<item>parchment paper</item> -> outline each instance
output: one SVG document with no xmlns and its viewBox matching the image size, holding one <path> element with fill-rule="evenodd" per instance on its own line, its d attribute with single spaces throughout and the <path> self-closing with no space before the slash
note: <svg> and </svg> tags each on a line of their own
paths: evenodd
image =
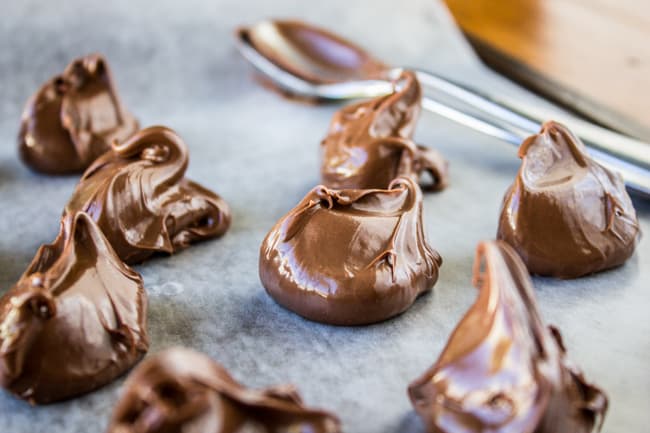
<svg viewBox="0 0 650 433">
<path fill-rule="evenodd" d="M 454 326 L 477 296 L 471 284 L 471 266 L 477 241 L 494 237 L 500 202 L 519 165 L 515 148 L 425 112 L 417 130 L 418 142 L 438 148 L 450 161 L 451 186 L 442 193 L 425 195 L 425 223 L 429 241 L 444 257 L 441 275 L 433 293 L 420 299 L 406 314 L 382 324 L 358 328 L 339 328 L 308 322 L 276 305 L 264 292 L 257 274 L 258 248 L 269 228 L 318 182 L 318 146 L 336 106 L 312 106 L 289 102 L 253 83 L 249 68 L 233 48 L 232 31 L 237 25 L 271 17 L 298 17 L 329 27 L 357 41 L 388 62 L 430 69 L 480 87 L 527 97 L 525 93 L 481 67 L 439 3 L 433 0 L 375 1 L 332 0 L 316 2 L 282 0 L 140 1 L 117 0 L 108 2 L 26 0 L 2 2 L 0 26 L 0 292 L 11 286 L 24 270 L 40 244 L 52 241 L 57 232 L 59 215 L 78 178 L 33 175 L 17 158 L 16 139 L 22 107 L 32 92 L 75 57 L 97 51 L 107 55 L 123 100 L 144 126 L 161 123 L 177 130 L 191 148 L 188 176 L 221 194 L 232 205 L 234 225 L 224 238 L 197 245 L 176 256 L 157 258 L 135 268 L 143 275 L 149 295 L 150 354 L 176 344 L 201 350 L 219 361 L 248 386 L 293 383 L 299 387 L 307 403 L 336 411 L 348 433 L 399 433 L 424 431 L 406 396 L 406 386 L 435 361 Z M 612 404 L 603 430 L 608 433 L 646 433 L 650 424 L 650 243 L 642 239 L 635 256 L 621 269 L 573 281 L 534 279 L 544 318 L 562 329 L 571 359 L 610 394 Z M 103 432 L 120 391 L 122 379 L 98 391 L 62 404 L 33 408 L 0 390 L 0 432 Z M 650 205 L 636 201 L 644 232 L 650 232 Z"/>
</svg>

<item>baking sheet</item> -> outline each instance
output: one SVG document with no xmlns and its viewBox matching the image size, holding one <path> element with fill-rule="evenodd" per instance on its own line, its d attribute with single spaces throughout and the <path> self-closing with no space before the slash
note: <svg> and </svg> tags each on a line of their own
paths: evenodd
<svg viewBox="0 0 650 433">
<path fill-rule="evenodd" d="M 84 1 L 55 2 L 32 1 L 4 2 L 0 30 L 0 292 L 11 286 L 25 269 L 39 245 L 55 238 L 60 213 L 76 182 L 76 177 L 47 177 L 30 173 L 17 158 L 15 138 L 24 101 L 44 80 L 63 69 L 70 59 L 96 50 L 107 55 L 124 102 L 144 125 L 165 124 L 177 130 L 191 148 L 188 176 L 221 194 L 233 208 L 233 226 L 224 238 L 197 245 L 174 257 L 154 259 L 138 267 L 149 293 L 150 354 L 176 344 L 201 350 L 219 361 L 248 386 L 261 386 L 290 382 L 298 386 L 308 404 L 333 410 L 341 417 L 346 433 L 398 433 L 424 431 L 406 396 L 406 386 L 435 361 L 451 331 L 477 294 L 471 283 L 471 268 L 476 242 L 494 237 L 501 198 L 519 165 L 514 148 L 424 112 L 415 135 L 420 143 L 437 147 L 450 161 L 451 185 L 445 192 L 425 195 L 424 219 L 430 244 L 444 257 L 440 278 L 432 294 L 422 297 L 406 314 L 382 324 L 357 328 L 339 328 L 308 322 L 276 305 L 264 292 L 257 275 L 258 247 L 270 227 L 318 182 L 318 146 L 336 107 L 293 104 L 253 83 L 249 68 L 232 47 L 232 28 L 267 17 L 299 17 L 338 30 L 390 62 L 428 68 L 481 87 L 529 97 L 479 65 L 439 4 L 433 0 L 300 2 L 296 1 L 113 1 L 89 5 Z M 608 392 L 612 401 L 603 432 L 645 432 L 650 422 L 650 287 L 650 245 L 645 238 L 628 264 L 614 271 L 573 281 L 534 279 L 544 319 L 562 329 L 571 359 Z M 0 432 L 99 432 L 105 429 L 123 379 L 70 402 L 34 408 L 0 391 Z M 650 205 L 636 202 L 643 231 L 650 232 Z"/>
</svg>

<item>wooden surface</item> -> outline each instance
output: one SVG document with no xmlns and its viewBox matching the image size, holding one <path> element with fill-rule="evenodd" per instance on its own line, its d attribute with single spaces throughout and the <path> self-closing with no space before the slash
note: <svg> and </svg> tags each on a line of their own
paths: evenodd
<svg viewBox="0 0 650 433">
<path fill-rule="evenodd" d="M 546 95 L 552 97 L 601 122 L 635 134 L 647 136 L 650 129 L 650 0 L 445 0 L 461 27 L 484 60 L 499 71 Z"/>
</svg>

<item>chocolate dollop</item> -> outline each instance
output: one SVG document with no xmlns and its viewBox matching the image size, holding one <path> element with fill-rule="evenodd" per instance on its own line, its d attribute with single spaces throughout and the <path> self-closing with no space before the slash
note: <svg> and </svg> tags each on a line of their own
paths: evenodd
<svg viewBox="0 0 650 433">
<path fill-rule="evenodd" d="M 448 184 L 447 163 L 437 151 L 415 144 L 412 139 L 416 123 L 420 114 L 422 94 L 418 81 L 412 72 L 404 72 L 394 83 L 395 89 L 394 93 L 367 101 L 347 106 L 336 113 L 332 120 L 326 137 L 322 142 L 321 148 L 322 158 L 321 172 L 323 185 L 333 188 L 352 188 L 357 189 L 386 188 L 391 181 L 400 176 L 412 176 L 417 179 L 426 171 L 431 175 L 432 182 L 422 187 L 426 190 L 441 190 Z"/>
<path fill-rule="evenodd" d="M 574 278 L 621 265 L 633 254 L 640 232 L 635 210 L 620 176 L 601 166 L 590 158 L 583 143 L 564 126 L 556 122 L 551 121 L 544 124 L 539 134 L 530 137 L 523 142 L 519 150 L 519 155 L 523 161 L 514 183 L 506 193 L 500 216 L 497 238 L 505 241 L 516 249 L 531 273 L 566 278 Z"/>
<path fill-rule="evenodd" d="M 248 432 L 269 433 L 340 433 L 340 422 L 335 416 L 327 412 L 306 407 L 293 386 L 283 386 L 257 390 L 248 389 L 234 380 L 223 367 L 205 355 L 184 348 L 171 348 L 143 361 L 129 377 L 124 386 L 124 393 L 114 412 L 108 433 L 152 433 L 175 432 L 244 433 Z"/>
<path fill-rule="evenodd" d="M 265 238 L 261 247 L 259 266 L 260 278 L 268 293 L 281 305 L 311 320 L 338 325 L 359 325 L 381 321 L 405 311 L 419 295 L 430 290 L 437 280 L 442 258 L 426 243 L 422 220 L 422 197 L 420 189 L 411 178 L 396 178 L 386 190 L 333 190 L 320 185 L 307 194 L 299 204 L 276 224 Z"/>
<path fill-rule="evenodd" d="M 539 313 L 529 275 L 517 254 L 508 244 L 498 241 L 479 243 L 474 268 L 474 283 L 480 290 L 477 300 L 454 330 L 438 361 L 425 374 L 410 385 L 409 392 L 413 405 L 430 432 L 443 433 L 510 433 L 588 433 L 599 430 L 607 410 L 608 400 L 603 391 L 586 381 L 581 372 L 566 359 L 566 352 L 559 331 L 553 327 L 545 327 Z"/>
<path fill-rule="evenodd" d="M 138 130 L 138 124 L 134 117 L 123 107 L 117 94 L 108 64 L 102 56 L 95 54 L 74 60 L 61 74 L 48 81 L 29 99 L 23 112 L 19 137 L 19 152 L 24 162 L 31 168 L 37 171 L 53 174 L 63 174 L 83 171 L 87 167 L 99 156 L 109 149 L 113 140 L 123 141 Z"/>
<path fill-rule="evenodd" d="M 141 277 L 119 259 L 93 220 L 85 213 L 77 213 L 69 224 L 62 224 L 61 232 L 53 244 L 41 246 L 27 270 L 16 284 L 0 300 L 0 383 L 14 394 L 33 403 L 48 403 L 68 398 L 91 391 L 108 383 L 123 373 L 141 358 L 148 349 L 148 339 L 146 331 L 146 298 Z"/>
<path fill-rule="evenodd" d="M 64 220 L 80 211 L 87 212 L 98 224 L 121 259 L 130 264 L 141 262 L 156 252 L 174 253 L 195 241 L 219 236 L 225 233 L 230 223 L 230 211 L 228 205 L 216 194 L 184 177 L 188 164 L 188 153 L 186 145 L 178 135 L 169 128 L 154 126 L 140 131 L 125 142 L 113 144 L 111 149 L 95 161 L 84 174 L 64 210 Z"/>
</svg>

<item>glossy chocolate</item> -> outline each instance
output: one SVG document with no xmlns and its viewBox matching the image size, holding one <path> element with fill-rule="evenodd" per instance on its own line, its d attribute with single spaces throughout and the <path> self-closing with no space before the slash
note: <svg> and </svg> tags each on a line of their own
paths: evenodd
<svg viewBox="0 0 650 433">
<path fill-rule="evenodd" d="M 148 349 L 148 339 L 146 331 L 146 298 L 141 277 L 119 259 L 93 220 L 87 214 L 79 213 L 67 224 L 62 224 L 60 233 L 54 243 L 40 248 L 28 269 L 16 284 L 0 300 L 0 383 L 14 394 L 33 403 L 48 403 L 69 398 L 93 390 L 110 382 L 123 373 L 141 358 Z"/>
<path fill-rule="evenodd" d="M 409 178 L 398 178 L 385 190 L 334 190 L 321 186 L 315 188 L 290 212 L 275 225 L 266 237 L 261 247 L 259 266 L 260 278 L 268 293 L 281 305 L 311 320 L 338 325 L 360 325 L 385 320 L 406 310 L 420 294 L 429 291 L 437 280 L 442 258 L 426 243 L 422 220 L 422 200 L 420 188 Z"/>
<path fill-rule="evenodd" d="M 332 120 L 326 137 L 322 142 L 321 151 L 322 157 L 321 172 L 323 185 L 333 188 L 352 188 L 356 189 L 377 188 L 385 188 L 398 176 L 412 176 L 417 180 L 423 172 L 429 172 L 432 182 L 422 186 L 426 190 L 441 190 L 448 184 L 447 163 L 437 151 L 416 144 L 411 140 L 420 113 L 422 95 L 419 83 L 412 72 L 405 72 L 394 82 L 395 93 L 345 107 L 336 113 Z"/>
<path fill-rule="evenodd" d="M 64 220 L 79 211 L 87 212 L 98 224 L 121 259 L 130 264 L 141 262 L 156 252 L 174 253 L 195 241 L 216 237 L 225 233 L 230 223 L 230 209 L 220 196 L 183 177 L 188 165 L 188 153 L 186 145 L 174 131 L 165 127 L 155 126 L 140 131 L 125 142 L 113 144 L 112 149 L 96 160 L 83 175 L 64 211 Z"/>
<path fill-rule="evenodd" d="M 438 361 L 420 378 L 409 386 L 409 395 L 416 410 L 431 433 L 587 433 L 598 431 L 607 410 L 608 400 L 603 391 L 586 380 L 578 369 L 565 358 L 566 351 L 558 330 L 544 325 L 539 313 L 530 278 L 523 263 L 512 248 L 501 241 L 479 243 L 474 266 L 474 283 L 479 290 L 478 298 L 455 329 Z"/>
<path fill-rule="evenodd" d="M 184 348 L 172 348 L 143 361 L 129 377 L 124 386 L 124 393 L 114 412 L 108 433 L 249 433 L 340 433 L 340 423 L 335 416 L 327 412 L 306 407 L 293 386 L 283 386 L 257 390 L 248 389 L 235 381 L 223 367 L 205 355 Z"/>
<path fill-rule="evenodd" d="M 96 158 L 108 150 L 113 140 L 123 141 L 138 130 L 138 124 L 134 117 L 123 107 L 118 96 L 107 62 L 101 55 L 93 54 L 73 61 L 64 72 L 45 83 L 30 99 L 27 103 L 22 116 L 19 138 L 19 151 L 22 159 L 30 168 L 44 173 L 57 174 L 80 172 L 90 165 Z"/>
<path fill-rule="evenodd" d="M 385 78 L 387 67 L 381 62 L 371 56 L 361 48 L 344 39 L 325 30 L 300 21 L 288 20 L 278 20 L 274 21 L 264 21 L 256 25 L 238 29 L 238 36 L 246 41 L 266 58 L 279 67 L 305 80 L 316 84 L 320 84 L 359 79 L 372 78 Z"/>
<path fill-rule="evenodd" d="M 514 183 L 506 193 L 502 207 L 497 235 L 516 249 L 531 273 L 566 278 L 574 278 L 621 265 L 633 254 L 640 232 L 635 210 L 620 176 L 604 168 L 590 158 L 583 143 L 564 126 L 552 121 L 544 124 L 539 134 L 530 137 L 521 144 L 519 155 L 523 161 Z"/>
</svg>

